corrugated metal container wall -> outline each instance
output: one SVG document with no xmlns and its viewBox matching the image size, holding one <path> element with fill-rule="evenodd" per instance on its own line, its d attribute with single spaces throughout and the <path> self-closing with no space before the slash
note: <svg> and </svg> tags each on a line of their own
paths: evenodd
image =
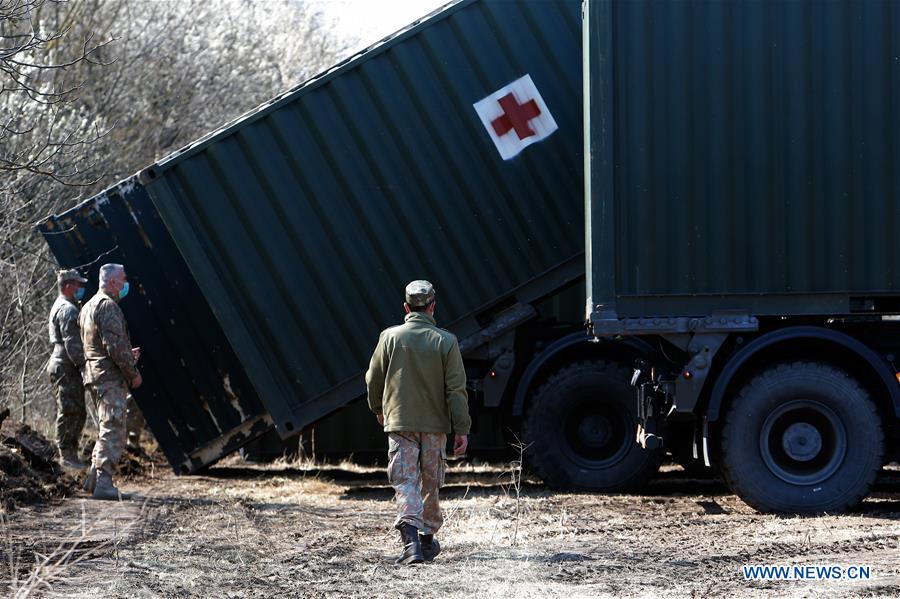
<svg viewBox="0 0 900 599">
<path fill-rule="evenodd" d="M 699 314 L 711 308 L 755 306 L 757 312 L 814 311 L 846 305 L 846 300 L 811 302 L 803 295 L 896 292 L 900 286 L 900 168 L 900 5 L 894 2 L 705 1 L 677 2 L 638 0 L 590 3 L 591 83 L 592 203 L 588 210 L 593 262 L 593 304 L 605 303 L 615 294 L 619 315 L 653 315 L 650 310 L 689 310 Z M 708 299 L 719 294 L 797 294 L 797 302 L 766 303 L 765 298 L 734 302 Z M 696 295 L 679 304 L 638 302 L 639 297 Z M 611 162 L 605 164 L 601 149 L 611 148 Z"/>
<path fill-rule="evenodd" d="M 282 434 L 289 434 L 364 392 L 362 375 L 381 328 L 401 322 L 404 285 L 411 279 L 430 278 L 438 290 L 438 319 L 461 336 L 475 331 L 474 313 L 503 301 L 514 289 L 572 259 L 579 261 L 567 280 L 583 274 L 581 120 L 580 3 L 576 1 L 484 1 L 458 3 L 307 83 L 207 139 L 146 170 L 141 177 Z M 502 161 L 472 104 L 529 73 L 560 129 L 511 160 Z"/>
<path fill-rule="evenodd" d="M 89 279 L 87 297 L 96 292 L 100 265 L 110 262 L 124 264 L 133 290 L 120 304 L 127 320 L 133 344 L 143 349 L 139 365 L 145 382 L 133 393 L 165 455 L 177 473 L 195 472 L 271 429 L 272 423 L 186 265 L 145 190 L 134 177 L 67 211 L 37 225 L 61 267 L 68 268 L 80 266 Z"/>
</svg>

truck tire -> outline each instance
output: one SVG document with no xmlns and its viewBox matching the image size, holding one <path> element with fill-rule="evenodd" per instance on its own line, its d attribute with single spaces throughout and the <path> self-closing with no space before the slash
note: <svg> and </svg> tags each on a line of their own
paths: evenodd
<svg viewBox="0 0 900 599">
<path fill-rule="evenodd" d="M 630 383 L 630 372 L 616 363 L 597 361 L 579 363 L 564 368 L 551 375 L 532 397 L 524 428 L 527 463 L 552 488 L 562 490 L 586 490 L 615 492 L 633 489 L 645 482 L 658 470 L 663 454 L 662 450 L 645 450 L 636 443 L 636 394 Z"/>
<path fill-rule="evenodd" d="M 722 474 L 729 487 L 748 504 L 762 512 L 810 514 L 843 512 L 854 507 L 869 491 L 882 465 L 884 450 L 884 438 L 881 420 L 869 395 L 855 379 L 837 368 L 823 363 L 795 362 L 771 367 L 754 378 L 738 392 L 728 411 L 721 434 Z"/>
</svg>

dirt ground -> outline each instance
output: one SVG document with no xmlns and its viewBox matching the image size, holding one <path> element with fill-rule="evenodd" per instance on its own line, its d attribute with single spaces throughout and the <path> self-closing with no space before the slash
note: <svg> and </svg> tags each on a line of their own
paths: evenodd
<svg viewBox="0 0 900 599">
<path fill-rule="evenodd" d="M 667 467 L 643 495 L 552 494 L 534 482 L 523 483 L 520 500 L 502 468 L 453 467 L 443 494 L 446 523 L 439 535 L 444 551 L 432 565 L 393 566 L 399 543 L 391 525 L 394 504 L 382 470 L 352 467 L 334 468 L 289 465 L 250 467 L 236 461 L 198 476 L 179 477 L 158 468 L 123 483 L 123 489 L 137 494 L 136 499 L 118 504 L 75 497 L 45 505 L 21 508 L 5 517 L 0 535 L 0 592 L 67 597 L 336 597 L 341 596 L 434 597 L 661 596 L 900 596 L 900 467 L 886 468 L 874 493 L 855 514 L 806 518 L 757 515 L 716 481 L 690 479 L 675 466 Z M 864 581 L 745 581 L 741 565 L 869 565 L 872 579 Z"/>
<path fill-rule="evenodd" d="M 58 463 L 55 445 L 27 425 L 6 418 L 9 414 L 9 409 L 0 410 L 0 514 L 13 512 L 18 505 L 26 505 L 55 498 L 67 497 L 73 494 L 77 486 L 76 480 L 64 472 Z"/>
</svg>

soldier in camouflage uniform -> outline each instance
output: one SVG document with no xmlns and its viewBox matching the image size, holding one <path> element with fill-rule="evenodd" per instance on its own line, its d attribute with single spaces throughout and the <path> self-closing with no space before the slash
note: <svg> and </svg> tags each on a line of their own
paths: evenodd
<svg viewBox="0 0 900 599">
<path fill-rule="evenodd" d="M 78 445 L 86 417 L 84 394 L 81 371 L 85 361 L 78 323 L 79 303 L 84 294 L 84 285 L 87 281 L 76 269 L 58 271 L 57 278 L 58 296 L 51 309 L 48 321 L 49 337 L 53 347 L 47 368 L 55 393 L 57 413 L 56 420 L 56 438 L 61 463 L 64 467 L 82 470 L 86 465 L 78 458 Z"/>
<path fill-rule="evenodd" d="M 465 371 L 456 336 L 437 327 L 434 315 L 436 304 L 434 288 L 427 280 L 410 282 L 406 289 L 404 308 L 406 312 L 405 323 L 385 330 L 381 334 L 366 376 L 369 406 L 388 435 L 388 478 L 395 491 L 398 513 L 395 526 L 400 532 L 404 551 L 396 563 L 412 564 L 432 560 L 440 551 L 440 544 L 433 538 L 443 521 L 439 505 L 439 489 L 444 481 L 447 433 L 455 433 L 454 454 L 465 454 L 471 422 L 468 410 Z"/>
<path fill-rule="evenodd" d="M 98 499 L 118 499 L 123 497 L 111 480 L 126 443 L 126 406 L 129 387 L 135 389 L 141 385 L 142 379 L 136 366 L 137 350 L 132 348 L 124 316 L 117 302 L 128 294 L 129 287 L 123 265 L 107 264 L 100 268 L 100 289 L 84 306 L 79 319 L 85 355 L 85 383 L 97 408 L 99 420 L 99 435 L 92 454 L 92 466 L 84 487 Z"/>
</svg>

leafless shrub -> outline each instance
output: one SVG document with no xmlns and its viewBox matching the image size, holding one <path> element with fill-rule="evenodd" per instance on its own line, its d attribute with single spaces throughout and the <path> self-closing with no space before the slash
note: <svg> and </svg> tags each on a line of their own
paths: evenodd
<svg viewBox="0 0 900 599">
<path fill-rule="evenodd" d="M 511 462 L 509 471 L 510 477 L 510 486 L 514 492 L 515 500 L 514 529 L 511 541 L 512 546 L 516 546 L 522 510 L 521 498 L 524 455 L 530 444 L 526 444 L 516 437 L 516 442 L 511 445 L 516 452 L 516 459 Z"/>
</svg>

